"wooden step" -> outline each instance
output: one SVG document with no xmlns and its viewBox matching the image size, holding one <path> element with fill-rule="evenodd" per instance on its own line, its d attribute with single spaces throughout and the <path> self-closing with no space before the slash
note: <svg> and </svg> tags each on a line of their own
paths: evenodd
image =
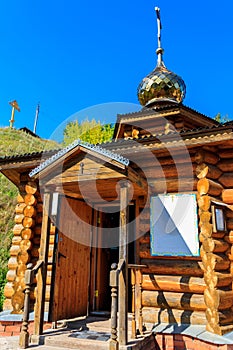
<svg viewBox="0 0 233 350">
<path fill-rule="evenodd" d="M 107 341 L 101 341 L 85 339 L 79 339 L 68 336 L 64 334 L 60 334 L 62 335 L 51 336 L 47 336 L 45 339 L 45 345 L 48 346 L 54 347 L 58 349 L 60 348 L 65 349 L 63 348 L 74 349 L 85 350 L 89 350 L 94 348 L 96 350 L 108 350 L 109 346 Z"/>
</svg>

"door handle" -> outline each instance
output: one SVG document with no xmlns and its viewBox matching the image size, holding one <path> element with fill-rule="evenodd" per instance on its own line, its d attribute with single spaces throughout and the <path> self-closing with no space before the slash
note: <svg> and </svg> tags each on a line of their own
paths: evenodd
<svg viewBox="0 0 233 350">
<path fill-rule="evenodd" d="M 58 259 L 62 258 L 60 257 L 66 258 L 66 256 L 60 252 L 58 252 Z"/>
</svg>

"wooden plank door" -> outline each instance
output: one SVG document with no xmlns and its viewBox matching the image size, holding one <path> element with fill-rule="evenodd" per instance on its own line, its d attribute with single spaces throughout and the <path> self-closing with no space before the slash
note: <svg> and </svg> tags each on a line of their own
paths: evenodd
<svg viewBox="0 0 233 350">
<path fill-rule="evenodd" d="M 54 292 L 52 315 L 52 320 L 54 321 L 87 315 L 88 301 L 88 292 L 90 268 L 90 244 L 86 245 L 80 243 L 80 239 L 85 237 L 85 242 L 88 244 L 90 240 L 91 208 L 84 202 L 72 198 L 62 197 L 60 201 L 60 213 L 58 237 L 56 257 L 56 266 Z"/>
</svg>

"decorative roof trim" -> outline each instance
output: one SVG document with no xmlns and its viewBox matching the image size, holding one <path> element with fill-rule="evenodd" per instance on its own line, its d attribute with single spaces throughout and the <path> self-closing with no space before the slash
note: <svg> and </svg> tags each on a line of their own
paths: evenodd
<svg viewBox="0 0 233 350">
<path fill-rule="evenodd" d="M 139 111 L 129 113 L 121 114 L 117 114 L 117 119 L 116 123 L 118 123 L 122 120 L 124 120 L 129 117 L 132 118 L 145 117 L 148 115 L 153 115 L 157 113 L 173 109 L 177 110 L 183 108 L 183 109 L 192 113 L 193 112 L 199 115 L 199 116 L 209 120 L 213 122 L 213 124 L 219 125 L 222 124 L 218 122 L 211 117 L 208 116 L 182 103 L 177 103 L 173 102 L 164 106 L 146 107 L 145 106 Z"/>
<path fill-rule="evenodd" d="M 29 175 L 31 177 L 35 176 L 37 174 L 69 152 L 78 146 L 80 146 L 97 153 L 112 159 L 115 160 L 123 165 L 128 166 L 130 161 L 126 158 L 121 155 L 112 152 L 106 149 L 101 147 L 98 145 L 94 145 L 87 142 L 82 141 L 79 139 L 77 140 L 76 140 L 72 143 L 49 158 L 43 162 L 37 167 L 30 172 Z"/>
<path fill-rule="evenodd" d="M 41 158 L 42 156 L 51 157 L 52 155 L 53 154 L 58 152 L 59 150 L 60 149 L 56 149 L 52 150 L 46 150 L 38 152 L 27 153 L 15 155 L 1 156 L 0 157 L 0 163 L 6 163 L 15 162 L 13 163 L 27 161 L 36 158 Z"/>
</svg>

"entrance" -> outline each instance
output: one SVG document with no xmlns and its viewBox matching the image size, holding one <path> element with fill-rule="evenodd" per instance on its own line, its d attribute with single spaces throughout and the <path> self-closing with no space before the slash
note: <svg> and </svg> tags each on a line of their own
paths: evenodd
<svg viewBox="0 0 233 350">
<path fill-rule="evenodd" d="M 58 225 L 59 228 L 56 237 L 57 244 L 56 251 L 54 287 L 54 291 L 52 305 L 52 321 L 56 321 L 75 317 L 87 315 L 88 295 L 88 287 L 90 268 L 90 236 L 91 212 L 91 208 L 83 201 L 68 197 L 60 197 L 59 209 L 60 213 L 60 219 Z M 81 243 L 85 240 L 85 244 Z"/>
<path fill-rule="evenodd" d="M 116 243 L 116 246 L 111 246 L 104 248 L 92 248 L 91 261 L 91 267 L 90 298 L 91 296 L 90 305 L 90 313 L 108 313 L 111 309 L 111 289 L 109 285 L 109 279 L 112 263 L 119 263 L 119 249 L 118 245 L 119 239 L 119 207 L 108 207 L 109 212 L 97 212 L 97 222 L 98 224 L 96 228 L 97 232 L 98 240 L 104 240 L 104 235 L 107 234 L 109 241 L 109 235 L 114 235 L 115 239 L 112 241 Z M 129 225 L 130 235 L 132 238 L 132 233 L 135 232 L 135 226 L 134 222 L 135 214 L 135 206 L 133 204 L 129 206 Z M 129 244 L 128 251 L 128 260 L 131 264 L 135 263 L 134 248 L 135 243 L 134 241 Z M 131 290 L 129 290 L 129 301 L 128 305 L 131 305 Z"/>
<path fill-rule="evenodd" d="M 119 259 L 119 207 L 111 207 L 108 213 L 101 211 L 94 210 L 83 201 L 73 198 L 61 196 L 59 205 L 60 217 L 56 238 L 56 254 L 53 289 L 50 307 L 50 320 L 55 321 L 77 317 L 86 315 L 90 312 L 101 313 L 109 313 L 111 309 L 111 289 L 109 285 L 109 277 L 112 263 L 118 263 Z M 104 231 L 107 230 L 107 235 L 114 235 L 116 244 L 117 245 L 104 248 L 93 246 L 93 237 L 99 240 L 104 239 Z M 135 206 L 133 204 L 129 206 L 129 223 L 130 237 L 135 231 L 134 219 L 135 217 Z M 134 248 L 134 240 L 129 246 L 129 263 L 135 263 Z M 129 288 L 129 301 L 128 305 L 131 305 L 131 288 Z M 85 244 L 80 243 L 85 236 Z"/>
</svg>

